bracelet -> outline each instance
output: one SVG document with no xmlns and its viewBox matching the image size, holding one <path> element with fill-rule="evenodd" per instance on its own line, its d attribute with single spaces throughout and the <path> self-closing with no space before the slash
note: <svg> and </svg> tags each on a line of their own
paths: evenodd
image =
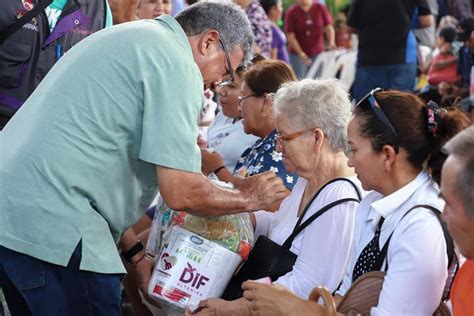
<svg viewBox="0 0 474 316">
<path fill-rule="evenodd" d="M 126 261 L 130 264 L 132 264 L 131 259 L 137 254 L 145 249 L 145 248 L 142 242 L 139 240 L 134 246 L 127 251 L 123 252 L 122 250 L 121 254 L 125 261 Z"/>
<path fill-rule="evenodd" d="M 225 168 L 225 166 L 221 166 L 217 168 L 212 172 L 215 174 L 216 176 L 218 172 Z"/>
</svg>

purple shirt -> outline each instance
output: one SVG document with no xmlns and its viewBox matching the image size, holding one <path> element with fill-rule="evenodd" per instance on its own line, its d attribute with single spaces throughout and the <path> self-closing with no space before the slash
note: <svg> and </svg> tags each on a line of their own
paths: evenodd
<svg viewBox="0 0 474 316">
<path fill-rule="evenodd" d="M 289 58 L 287 49 L 286 44 L 287 46 L 287 41 L 286 37 L 284 33 L 277 25 L 273 24 L 272 25 L 272 49 L 276 48 L 278 49 L 277 58 L 278 59 L 283 61 L 289 64 Z"/>
</svg>

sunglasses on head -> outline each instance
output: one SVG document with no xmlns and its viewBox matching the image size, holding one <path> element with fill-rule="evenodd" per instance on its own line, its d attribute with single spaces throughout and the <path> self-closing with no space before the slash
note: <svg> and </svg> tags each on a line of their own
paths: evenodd
<svg viewBox="0 0 474 316">
<path fill-rule="evenodd" d="M 383 123 L 383 124 L 391 133 L 395 141 L 395 145 L 398 152 L 398 135 L 395 129 L 377 101 L 375 95 L 375 93 L 384 91 L 382 88 L 376 88 L 371 91 L 363 98 L 357 103 L 356 108 L 364 104 L 368 103 L 371 109 L 379 121 Z"/>
</svg>

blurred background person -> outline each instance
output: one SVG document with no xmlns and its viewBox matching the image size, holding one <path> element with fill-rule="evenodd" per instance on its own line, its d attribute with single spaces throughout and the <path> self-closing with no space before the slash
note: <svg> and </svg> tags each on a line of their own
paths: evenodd
<svg viewBox="0 0 474 316">
<path fill-rule="evenodd" d="M 449 85 L 459 83 L 460 77 L 457 71 L 457 62 L 458 56 L 453 53 L 453 43 L 456 37 L 456 28 L 449 26 L 441 29 L 436 39 L 437 52 L 426 66 L 421 66 L 421 71 L 426 74 L 427 83 L 425 87 L 422 88 L 420 96 L 427 102 L 431 100 L 440 103 L 441 99 L 439 92 L 439 86 L 441 83 Z"/>
<path fill-rule="evenodd" d="M 291 65 L 298 78 L 303 79 L 309 67 L 319 53 L 325 50 L 325 37 L 329 48 L 335 48 L 335 33 L 333 25 L 333 19 L 325 5 L 311 0 L 296 0 L 296 4 L 290 7 L 285 14 L 285 31 L 288 39 L 288 43 Z"/>
<path fill-rule="evenodd" d="M 347 24 L 347 13 L 349 8 L 348 6 L 345 10 L 341 10 L 341 11 L 337 13 L 336 21 L 335 34 L 335 42 L 337 47 L 340 48 L 350 49 L 352 47 L 351 38 L 351 33 L 349 28 Z"/>
<path fill-rule="evenodd" d="M 30 20 L 25 22 L 16 32 L 9 31 L 9 27 L 18 22 L 20 17 L 37 6 L 41 6 L 45 1 L 40 2 L 32 0 L 1 0 L 0 5 L 0 28 L 1 32 L 0 49 L 0 130 L 24 103 L 55 64 L 69 49 L 88 36 L 95 32 L 112 25 L 112 16 L 107 0 L 86 0 L 79 2 L 71 0 L 54 0 Z"/>
<path fill-rule="evenodd" d="M 152 19 L 157 17 L 163 14 L 172 15 L 172 0 L 140 0 L 138 10 L 138 17 L 141 19 Z"/>
<path fill-rule="evenodd" d="M 271 58 L 281 60 L 289 64 L 290 64 L 288 52 L 287 47 L 287 41 L 285 33 L 281 30 L 277 23 L 281 20 L 283 11 L 282 4 L 282 0 L 259 0 L 264 10 L 272 24 L 272 43 Z"/>
<path fill-rule="evenodd" d="M 408 1 L 380 0 L 376 1 L 366 0 L 353 0 L 349 15 L 348 24 L 352 31 L 358 34 L 358 53 L 355 79 L 353 89 L 353 96 L 357 101 L 373 89 L 379 87 L 386 89 L 396 89 L 410 92 L 414 89 L 417 72 L 417 57 L 416 40 L 412 28 L 412 19 L 416 9 L 419 28 L 428 27 L 433 23 L 433 19 L 425 0 Z"/>
<path fill-rule="evenodd" d="M 264 10 L 260 4 L 259 0 L 234 0 L 245 12 L 250 22 L 255 39 L 254 52 L 258 53 L 266 58 L 270 58 L 271 54 L 272 40 L 272 34 L 271 23 L 268 18 Z"/>
</svg>

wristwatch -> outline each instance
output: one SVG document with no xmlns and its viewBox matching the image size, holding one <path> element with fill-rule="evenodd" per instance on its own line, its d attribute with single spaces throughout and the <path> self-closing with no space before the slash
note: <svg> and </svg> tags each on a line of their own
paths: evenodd
<svg viewBox="0 0 474 316">
<path fill-rule="evenodd" d="M 130 264 L 133 264 L 131 260 L 134 256 L 145 249 L 144 244 L 139 240 L 134 246 L 127 251 L 124 252 L 124 251 L 121 252 L 121 256 L 125 259 L 124 260 Z"/>
</svg>

